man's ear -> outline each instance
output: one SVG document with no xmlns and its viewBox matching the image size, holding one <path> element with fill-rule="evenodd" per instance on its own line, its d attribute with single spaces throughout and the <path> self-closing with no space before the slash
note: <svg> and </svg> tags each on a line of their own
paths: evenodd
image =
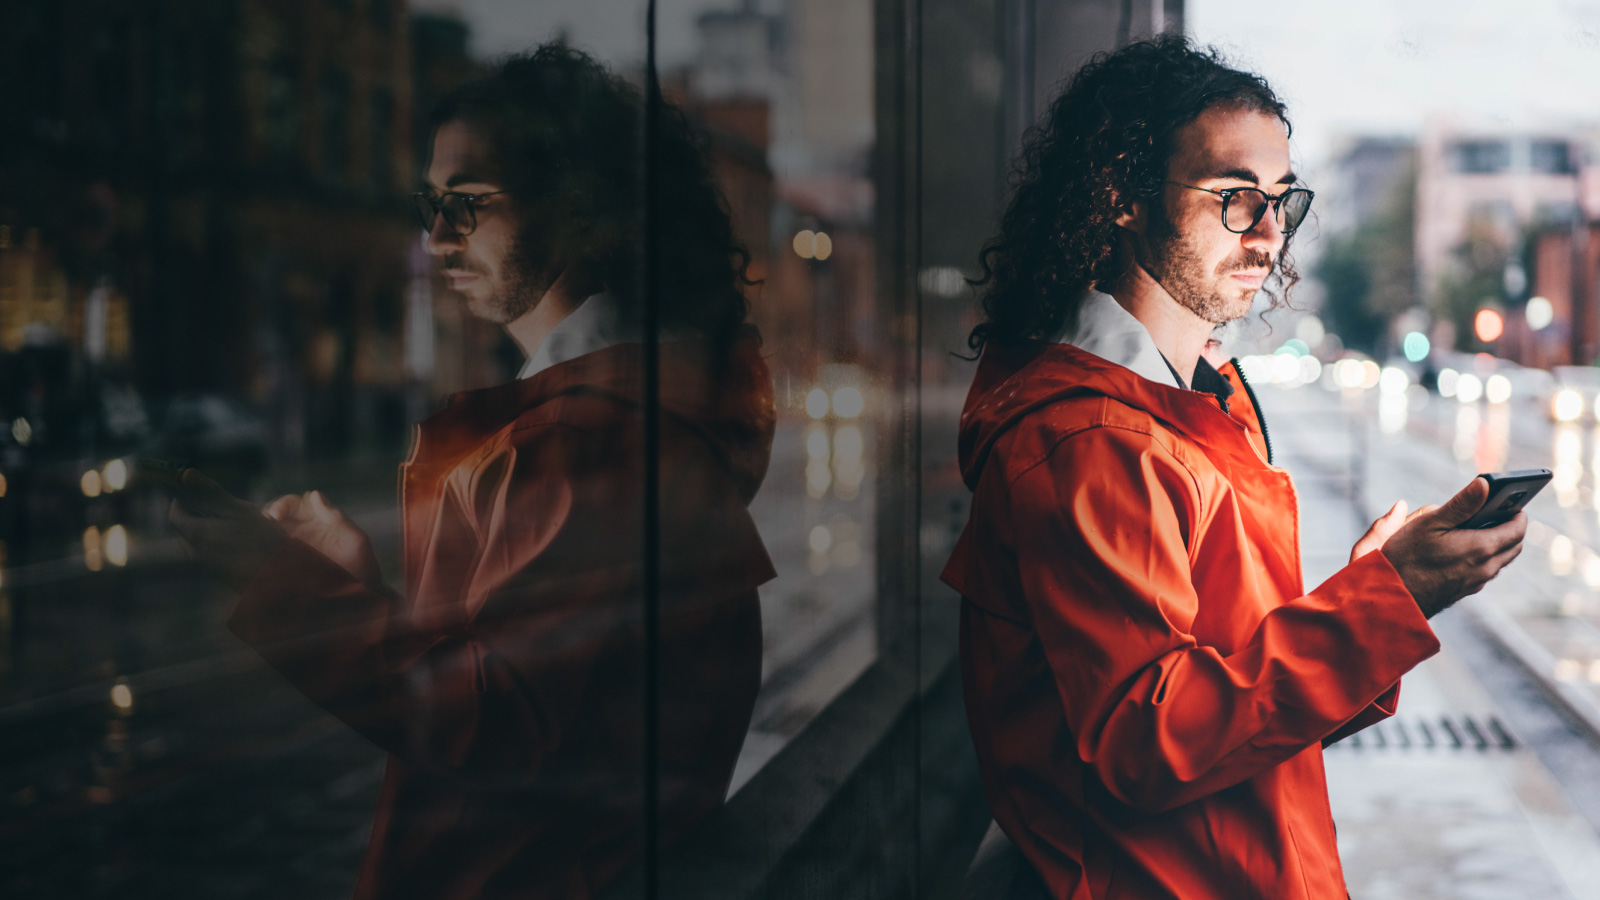
<svg viewBox="0 0 1600 900">
<path fill-rule="evenodd" d="M 1133 200 L 1121 209 L 1114 220 L 1114 225 L 1142 236 L 1145 234 L 1148 220 L 1149 205 L 1147 200 L 1141 198 Z"/>
</svg>

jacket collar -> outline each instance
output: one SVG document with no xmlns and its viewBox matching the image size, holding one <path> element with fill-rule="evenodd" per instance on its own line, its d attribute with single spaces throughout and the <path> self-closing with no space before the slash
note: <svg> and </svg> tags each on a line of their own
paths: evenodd
<svg viewBox="0 0 1600 900">
<path fill-rule="evenodd" d="M 1057 342 L 1075 347 L 1128 370 L 1150 381 L 1170 387 L 1181 388 L 1170 366 L 1159 351 L 1145 326 L 1110 295 L 1091 290 L 1080 305 L 1076 321 Z"/>
<path fill-rule="evenodd" d="M 530 378 L 556 365 L 622 343 L 639 341 L 637 330 L 629 327 L 622 316 L 620 306 L 615 297 L 608 293 L 599 293 L 586 298 L 578 307 L 554 327 L 516 375 L 519 380 Z"/>
</svg>

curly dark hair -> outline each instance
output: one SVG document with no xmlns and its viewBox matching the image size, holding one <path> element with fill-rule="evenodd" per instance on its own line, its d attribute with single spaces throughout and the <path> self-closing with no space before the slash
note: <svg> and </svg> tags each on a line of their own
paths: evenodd
<svg viewBox="0 0 1600 900">
<path fill-rule="evenodd" d="M 1013 194 L 997 235 L 980 252 L 983 275 L 972 284 L 982 288 L 984 319 L 969 336 L 969 348 L 978 353 L 990 340 L 1006 344 L 1055 338 L 1065 328 L 1090 287 L 1116 282 L 1122 262 L 1115 251 L 1117 215 L 1135 199 L 1161 196 L 1176 132 L 1212 106 L 1238 106 L 1274 116 L 1290 128 L 1285 106 L 1261 76 L 1229 67 L 1214 49 L 1193 47 L 1183 36 L 1165 35 L 1096 56 L 1075 74 L 1040 122 L 1029 129 L 1012 175 Z M 1274 308 L 1283 305 L 1299 278 L 1287 241 L 1266 291 Z"/>
<path fill-rule="evenodd" d="M 538 236 L 566 258 L 586 261 L 627 311 L 637 316 L 644 296 L 645 165 L 657 168 L 657 201 L 653 235 L 657 248 L 655 273 L 663 329 L 689 329 L 706 337 L 713 346 L 727 346 L 736 335 L 754 331 L 744 324 L 750 310 L 742 288 L 748 284 L 749 251 L 734 238 L 727 202 L 713 178 L 697 133 L 681 110 L 661 100 L 648 104 L 641 91 L 583 52 L 557 41 L 503 59 L 485 76 L 453 90 L 439 101 L 429 117 L 430 133 L 453 121 L 467 121 L 486 134 L 509 190 L 530 221 L 548 223 Z M 656 114 L 653 155 L 645 160 L 646 115 Z"/>
</svg>

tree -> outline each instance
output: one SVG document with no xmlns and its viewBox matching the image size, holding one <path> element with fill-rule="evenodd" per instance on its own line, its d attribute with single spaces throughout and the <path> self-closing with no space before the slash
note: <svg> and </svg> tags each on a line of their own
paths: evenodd
<svg viewBox="0 0 1600 900">
<path fill-rule="evenodd" d="M 1415 167 L 1411 165 L 1397 182 L 1387 204 L 1378 213 L 1347 234 L 1331 238 L 1314 274 L 1327 290 L 1321 314 L 1326 326 L 1341 338 L 1346 346 L 1374 354 L 1388 350 L 1388 325 L 1398 315 L 1417 304 L 1414 232 Z"/>
</svg>

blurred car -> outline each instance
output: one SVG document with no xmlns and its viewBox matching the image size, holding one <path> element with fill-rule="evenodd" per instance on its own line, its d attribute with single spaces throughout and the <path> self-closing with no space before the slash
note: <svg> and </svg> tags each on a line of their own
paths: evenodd
<svg viewBox="0 0 1600 900">
<path fill-rule="evenodd" d="M 1551 369 L 1552 381 L 1547 396 L 1546 409 L 1553 422 L 1570 422 L 1595 418 L 1597 398 L 1600 398 L 1600 367 L 1590 366 L 1558 366 Z"/>
</svg>

